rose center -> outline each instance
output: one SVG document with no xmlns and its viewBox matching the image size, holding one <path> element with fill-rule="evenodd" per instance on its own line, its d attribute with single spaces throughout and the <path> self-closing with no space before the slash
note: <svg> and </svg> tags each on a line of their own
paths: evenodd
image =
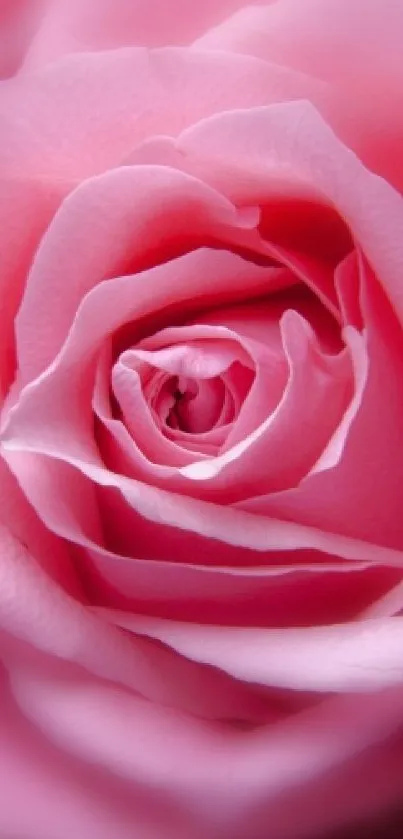
<svg viewBox="0 0 403 839">
<path fill-rule="evenodd" d="M 217 425 L 223 410 L 225 398 L 225 387 L 223 381 L 218 377 L 202 380 L 198 380 L 183 376 L 175 376 L 167 379 L 161 388 L 158 409 L 161 418 L 170 428 L 192 434 L 206 433 Z"/>
</svg>

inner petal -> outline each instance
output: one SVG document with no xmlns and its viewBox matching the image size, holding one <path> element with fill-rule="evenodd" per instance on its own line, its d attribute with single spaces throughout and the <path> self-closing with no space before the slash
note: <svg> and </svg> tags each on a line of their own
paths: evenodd
<svg viewBox="0 0 403 839">
<path fill-rule="evenodd" d="M 176 376 L 194 380 L 209 379 L 220 374 L 227 369 L 236 358 L 246 356 L 245 352 L 232 341 L 219 338 L 215 340 L 194 340 L 190 338 L 189 343 L 174 342 L 170 345 L 154 350 L 135 348 L 124 355 L 138 368 L 142 362 Z"/>
<path fill-rule="evenodd" d="M 129 381 L 134 375 L 142 390 L 144 400 L 153 421 L 161 433 L 179 446 L 205 452 L 207 445 L 210 455 L 216 454 L 224 443 L 229 430 L 251 386 L 255 376 L 254 363 L 248 352 L 228 329 L 193 324 L 189 326 L 166 329 L 149 337 L 136 346 L 121 354 L 112 371 L 112 387 L 125 423 L 135 430 L 136 418 L 127 414 L 131 412 L 130 406 Z M 125 384 L 122 388 L 122 376 L 124 372 Z"/>
<path fill-rule="evenodd" d="M 175 389 L 173 395 L 174 403 L 168 415 L 167 422 L 171 427 L 180 429 L 185 432 L 198 434 L 206 432 L 215 427 L 221 415 L 224 403 L 225 393 L 225 386 L 223 380 L 219 377 L 200 381 L 178 376 L 175 380 Z"/>
</svg>

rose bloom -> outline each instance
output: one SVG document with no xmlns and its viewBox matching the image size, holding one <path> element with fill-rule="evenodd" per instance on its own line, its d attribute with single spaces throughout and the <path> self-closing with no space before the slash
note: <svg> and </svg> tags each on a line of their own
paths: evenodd
<svg viewBox="0 0 403 839">
<path fill-rule="evenodd" d="M 321 839 L 368 836 L 376 823 L 383 839 L 392 838 L 403 790 L 403 386 L 403 87 L 402 0 L 279 0 L 246 6 L 243 0 L 60 0 L 51 7 L 0 88 L 1 262 L 0 652 L 2 664 L 0 751 L 0 836 L 5 839 Z"/>
</svg>

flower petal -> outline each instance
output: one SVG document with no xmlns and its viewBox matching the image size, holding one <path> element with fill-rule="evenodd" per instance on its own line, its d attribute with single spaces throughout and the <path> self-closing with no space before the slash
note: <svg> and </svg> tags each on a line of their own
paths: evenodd
<svg viewBox="0 0 403 839">
<path fill-rule="evenodd" d="M 161 167 L 125 167 L 81 184 L 66 200 L 52 221 L 41 243 L 29 275 L 22 305 L 17 318 L 17 348 L 22 384 L 42 372 L 61 348 L 84 296 L 104 280 L 147 267 L 151 257 L 151 265 L 163 261 L 170 248 L 179 248 L 180 253 L 190 245 L 194 247 L 214 237 L 235 241 L 243 228 L 254 225 L 253 217 L 237 212 L 232 204 L 209 187 L 189 176 Z M 164 218 L 164 234 L 162 238 L 158 220 Z M 176 301 L 166 296 L 166 306 Z M 47 301 L 46 311 L 43 305 L 44 294 Z M 153 308 L 150 299 L 149 312 Z"/>
<path fill-rule="evenodd" d="M 196 161 L 208 161 L 209 165 L 224 165 L 228 182 L 235 179 L 241 168 L 245 180 L 247 172 L 260 173 L 263 183 L 271 180 L 273 173 L 281 171 L 300 182 L 313 186 L 333 206 L 348 225 L 354 240 L 358 242 L 399 317 L 403 322 L 403 293 L 401 279 L 403 264 L 403 245 L 400 233 L 403 222 L 403 197 L 389 184 L 365 168 L 356 156 L 340 142 L 313 107 L 308 102 L 294 102 L 222 114 L 203 121 L 184 132 L 177 140 L 177 147 Z"/>
<path fill-rule="evenodd" d="M 26 714 L 58 747 L 88 763 L 107 768 L 113 776 L 134 786 L 158 791 L 163 799 L 178 803 L 207 836 L 219 831 L 240 839 L 251 830 L 257 839 L 266 838 L 268 823 L 278 839 L 304 839 L 354 816 L 376 812 L 378 808 L 401 801 L 401 740 L 397 735 L 402 722 L 401 691 L 356 697 L 342 697 L 297 715 L 295 720 L 276 726 L 266 726 L 251 732 L 238 732 L 207 724 L 153 705 L 108 685 L 63 679 L 34 678 L 28 673 L 14 674 L 12 683 L 14 694 Z M 326 807 L 318 807 L 318 789 L 324 796 Z"/>
<path fill-rule="evenodd" d="M 361 349 L 356 341 L 354 351 L 357 376 L 357 391 L 351 415 L 345 417 L 322 462 L 313 473 L 295 490 L 249 501 L 241 506 L 260 515 L 276 515 L 339 532 L 375 541 L 402 550 L 403 544 L 403 524 L 401 514 L 401 477 L 403 470 L 403 454 L 400 442 L 400 429 L 403 424 L 403 405 L 401 381 L 401 360 L 403 356 L 403 338 L 401 328 L 382 289 L 364 261 L 361 265 L 361 309 L 366 331 L 365 342 Z"/>
<path fill-rule="evenodd" d="M 191 659 L 218 667 L 238 678 L 248 681 L 300 690 L 331 692 L 353 692 L 370 691 L 402 684 L 403 672 L 401 653 L 403 630 L 403 618 L 397 617 L 367 620 L 335 626 L 286 628 L 279 630 L 229 627 L 180 623 L 129 613 L 117 618 L 118 623 L 135 633 L 158 639 Z"/>
<path fill-rule="evenodd" d="M 70 0 L 61 0 L 58 4 L 51 7 L 31 51 L 29 65 L 51 60 L 62 54 L 78 48 L 95 49 L 115 48 L 127 45 L 137 45 L 150 47 L 189 43 L 200 34 L 224 19 L 242 5 L 243 0 L 208 0 L 202 5 L 189 4 L 186 0 L 150 0 L 133 4 L 130 0 Z M 267 3 L 271 0 L 256 0 Z"/>
<path fill-rule="evenodd" d="M 7 175 L 30 176 L 39 172 L 46 177 L 81 179 L 100 173 L 121 163 L 140 142 L 154 134 L 170 134 L 174 136 L 203 117 L 225 110 L 308 96 L 320 84 L 291 71 L 253 58 L 222 53 L 194 52 L 188 49 L 175 48 L 150 51 L 139 47 L 70 56 L 40 71 L 21 75 L 0 89 L 0 172 Z"/>
</svg>

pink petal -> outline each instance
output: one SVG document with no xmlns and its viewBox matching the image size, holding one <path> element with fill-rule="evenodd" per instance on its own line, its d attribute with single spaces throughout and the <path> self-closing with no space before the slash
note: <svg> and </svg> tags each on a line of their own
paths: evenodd
<svg viewBox="0 0 403 839">
<path fill-rule="evenodd" d="M 335 467 L 341 458 L 351 428 L 360 410 L 367 382 L 369 361 L 366 346 L 359 333 L 350 327 L 345 327 L 344 334 L 346 343 L 349 348 L 354 371 L 354 394 L 334 433 L 309 474 L 315 474 L 327 469 Z"/>
<path fill-rule="evenodd" d="M 160 417 L 160 429 L 169 423 L 170 415 L 177 401 L 175 396 L 171 396 L 168 404 L 161 410 L 158 401 L 161 392 L 158 385 L 154 385 L 157 389 L 153 394 L 155 372 L 154 363 L 157 370 L 169 367 L 174 370 L 164 382 L 174 382 L 181 376 L 178 385 L 183 393 L 178 404 L 177 420 L 180 414 L 183 430 L 192 433 L 192 438 L 195 442 L 194 434 L 202 433 L 213 429 L 221 413 L 223 401 L 223 383 L 217 376 L 209 375 L 209 369 L 223 354 L 219 348 L 207 348 L 210 352 L 191 343 L 174 346 L 160 351 L 153 352 L 129 350 L 124 353 L 114 367 L 113 374 L 114 392 L 125 418 L 126 423 L 132 426 L 132 434 L 136 437 L 136 416 L 130 404 L 133 385 L 137 384 L 139 376 L 135 368 L 140 363 L 147 364 L 148 359 L 151 380 L 145 396 L 148 403 Z M 175 372 L 177 365 L 182 369 L 188 365 L 190 370 L 189 374 Z M 191 375 L 196 363 L 199 377 Z M 221 384 L 220 391 L 216 390 L 216 383 Z"/>
<path fill-rule="evenodd" d="M 366 169 L 356 157 L 339 141 L 319 115 L 308 103 L 295 102 L 223 114 L 207 119 L 185 132 L 177 141 L 178 148 L 194 159 L 208 162 L 215 166 L 222 162 L 234 179 L 241 168 L 245 177 L 247 172 L 260 173 L 262 178 L 269 179 L 272 172 L 284 170 L 298 182 L 305 181 L 323 195 L 324 199 L 332 204 L 347 223 L 353 237 L 358 242 L 384 288 L 399 317 L 403 320 L 403 294 L 400 280 L 403 262 L 403 247 L 400 232 L 403 221 L 403 197 L 387 183 Z M 365 203 L 360 199 L 365 194 Z"/>
<path fill-rule="evenodd" d="M 55 445 L 63 449 L 72 445 L 79 454 L 99 462 L 99 455 L 94 441 L 91 412 L 91 394 L 94 372 L 94 358 L 102 343 L 118 327 L 130 321 L 135 322 L 173 304 L 192 305 L 192 300 L 201 299 L 204 305 L 219 303 L 222 298 L 246 292 L 256 294 L 262 289 L 277 289 L 279 276 L 276 269 L 256 266 L 229 252 L 201 249 L 145 272 L 101 283 L 86 296 L 77 314 L 65 345 L 59 356 L 44 374 L 23 391 L 9 418 L 10 428 L 18 423 L 21 432 L 27 433 L 27 445 L 35 437 L 43 443 L 51 436 Z M 44 333 L 43 342 L 60 340 L 60 332 L 53 327 L 50 307 L 46 319 L 48 336 Z M 27 336 L 31 333 L 33 342 L 33 323 L 25 314 L 24 325 L 25 339 L 22 345 L 28 350 Z M 41 318 L 38 296 L 36 314 Z M 36 361 L 27 354 L 26 363 Z M 58 309 L 61 319 L 66 316 Z M 26 303 L 26 311 L 33 310 Z"/>
<path fill-rule="evenodd" d="M 15 376 L 14 332 L 14 320 L 24 288 L 27 274 L 39 242 L 59 204 L 70 187 L 68 183 L 60 182 L 55 185 L 40 178 L 22 180 L 2 179 L 0 191 L 0 224 L 2 232 L 2 258 L 0 278 L 1 311 L 0 346 L 0 404 Z"/>
<path fill-rule="evenodd" d="M 401 781 L 401 742 L 394 739 L 398 748 L 395 753 L 388 738 L 396 735 L 402 720 L 401 691 L 357 697 L 344 697 L 298 715 L 295 720 L 245 733 L 206 724 L 143 701 L 111 686 L 69 679 L 52 680 L 41 674 L 34 679 L 29 673 L 14 674 L 12 682 L 14 694 L 27 715 L 61 749 L 85 762 L 105 767 L 117 778 L 140 788 L 158 789 L 162 798 L 178 802 L 208 836 L 219 827 L 229 835 L 241 838 L 250 828 L 258 838 L 267 836 L 267 826 L 275 827 L 278 839 L 309 837 L 324 827 L 334 826 L 352 815 L 372 813 L 385 804 L 400 801 Z M 324 788 L 334 806 L 318 807 L 318 789 Z M 295 820 L 295 809 L 302 795 L 304 802 L 302 816 Z M 378 783 L 389 764 L 388 782 Z M 382 776 L 372 768 L 382 765 Z M 354 773 L 355 762 L 362 770 Z M 371 792 L 370 806 L 368 802 L 368 788 Z"/>
<path fill-rule="evenodd" d="M 206 33 L 194 46 L 212 49 L 227 50 L 255 56 L 293 68 L 332 82 L 339 79 L 359 75 L 363 76 L 376 60 L 379 71 L 390 61 L 391 56 L 400 57 L 399 29 L 403 24 L 403 10 L 395 3 L 386 9 L 381 0 L 326 0 L 325 4 L 319 0 L 304 0 L 303 6 L 296 0 L 279 0 L 274 3 L 255 4 L 241 8 L 218 27 Z M 362 22 L 365 15 L 365 37 L 362 37 Z"/>
<path fill-rule="evenodd" d="M 253 368 L 253 362 L 248 354 L 248 344 L 242 341 L 238 342 L 237 336 L 224 327 L 194 324 L 189 326 L 167 328 L 144 340 L 137 347 L 123 353 L 114 367 L 112 374 L 112 384 L 115 395 L 125 415 L 126 425 L 131 431 L 134 441 L 142 447 L 143 451 L 150 450 L 150 436 L 141 434 L 139 426 L 139 418 L 144 412 L 144 399 L 148 402 L 148 411 L 150 411 L 153 396 L 150 390 L 156 378 L 154 367 L 160 368 L 168 373 L 171 377 L 182 376 L 199 381 L 198 388 L 203 383 L 225 373 L 232 365 L 241 363 Z M 143 365 L 149 365 L 150 379 L 146 386 L 140 387 Z M 194 399 L 195 423 L 202 422 L 199 399 Z M 207 394 L 206 410 L 211 411 L 215 406 L 213 394 Z M 181 435 L 171 433 L 168 437 L 179 444 L 184 441 Z M 194 428 L 191 438 L 196 444 L 202 431 Z M 207 423 L 207 429 L 212 429 L 214 422 L 214 415 L 212 421 Z M 156 463 L 156 450 L 150 452 L 152 458 Z M 217 416 L 218 421 L 221 411 L 219 402 Z M 217 439 L 217 435 L 210 437 L 212 443 Z M 155 439 L 155 428 L 151 434 Z M 240 396 L 245 396 L 241 388 Z"/>
<path fill-rule="evenodd" d="M 51 667 L 48 656 L 77 664 L 96 676 L 123 685 L 156 702 L 181 708 L 204 718 L 235 718 L 258 721 L 267 720 L 273 712 L 267 702 L 240 684 L 233 685 L 230 679 L 219 672 L 198 667 L 162 648 L 140 638 L 136 641 L 108 624 L 70 596 L 44 572 L 17 540 L 2 527 L 0 536 L 2 549 L 0 573 L 1 585 L 1 628 L 11 636 L 25 642 L 21 648 L 6 644 L 2 652 L 3 661 L 11 668 L 21 666 L 25 662 Z"/>
<path fill-rule="evenodd" d="M 281 0 L 272 4 L 247 6 L 196 41 L 195 48 L 225 50 L 266 59 L 325 80 L 329 83 L 324 93 L 310 98 L 346 143 L 358 153 L 368 166 L 381 174 L 401 189 L 403 185 L 403 170 L 400 153 L 403 125 L 400 106 L 402 78 L 400 33 L 403 25 L 402 9 L 399 3 L 391 3 L 386 6 L 383 0 L 349 0 L 307 0 L 302 4 L 297 0 Z M 365 38 L 362 33 L 362 21 L 365 20 Z"/>
<path fill-rule="evenodd" d="M 40 20 L 43 2 L 36 0 L 1 0 L 0 5 L 0 79 L 6 79 L 14 75 L 19 69 L 31 40 L 34 35 Z"/>
<path fill-rule="evenodd" d="M 227 808 L 225 801 L 230 789 L 243 790 L 236 819 L 249 818 L 252 802 L 258 831 L 266 829 L 268 812 L 263 816 L 258 804 L 262 795 L 282 830 L 289 804 L 278 811 L 275 805 L 280 787 L 292 797 L 304 777 L 305 797 L 309 789 L 308 781 L 323 777 L 327 767 L 342 765 L 345 777 L 347 760 L 392 733 L 401 717 L 401 696 L 359 697 L 359 715 L 356 701 L 350 698 L 299 714 L 294 724 L 261 727 L 256 734 L 238 734 L 215 724 L 211 726 L 143 700 L 103 681 L 97 682 L 82 674 L 80 678 L 58 668 L 56 679 L 50 667 L 42 667 L 37 659 L 35 671 L 14 660 L 10 673 L 13 691 L 25 713 L 59 748 L 58 758 L 53 751 L 53 789 L 60 777 L 59 770 L 70 765 L 64 755 L 70 753 L 80 758 L 82 769 L 90 762 L 104 763 L 109 772 L 136 785 L 154 785 L 156 776 L 165 792 L 191 807 L 198 824 L 205 810 L 208 820 L 219 818 L 230 825 L 234 819 L 233 802 Z M 7 600 L 12 607 L 1 611 L 8 630 L 22 637 L 28 632 L 30 641 L 63 659 L 79 661 L 94 672 L 127 682 L 131 672 L 139 677 L 138 662 L 132 672 L 128 666 L 135 647 L 64 594 L 44 575 L 15 541 L 2 530 L 2 598 L 15 590 L 19 600 Z M 7 767 L 8 784 L 22 791 L 33 756 L 27 761 L 30 735 L 20 739 L 12 717 L 8 716 L 8 742 L 12 747 Z M 49 759 L 42 751 L 41 769 L 35 780 L 35 824 L 42 825 L 41 802 L 41 780 L 46 776 L 49 790 Z M 2 808 L 3 825 L 25 824 L 17 812 Z M 381 786 L 383 795 L 393 798 L 395 770 L 387 787 Z M 147 753 L 142 749 L 136 726 L 148 743 Z M 68 826 L 77 808 L 68 797 L 70 813 Z M 320 725 L 321 738 L 313 738 L 311 732 Z M 361 802 L 359 788 L 355 787 L 354 804 Z M 113 797 L 110 784 L 106 801 L 112 805 Z M 204 796 L 209 797 L 212 807 L 204 809 Z M 26 770 L 16 770 L 21 755 Z M 317 807 L 313 807 L 309 819 L 318 817 Z M 225 767 L 232 766 L 229 782 Z M 172 737 L 175 742 L 175 750 L 168 747 Z M 85 823 L 85 814 L 80 811 L 81 823 Z M 194 754 L 199 755 L 196 763 L 190 758 Z M 285 760 L 286 754 L 292 754 L 292 761 Z M 31 603 L 31 614 L 26 608 Z"/>
<path fill-rule="evenodd" d="M 403 406 L 401 382 L 401 360 L 403 352 L 403 342 L 401 328 L 372 272 L 363 264 L 361 268 L 361 307 L 366 330 L 364 353 L 356 346 L 357 389 L 354 409 L 350 416 L 345 417 L 322 465 L 325 470 L 314 473 L 296 490 L 245 503 L 245 508 L 264 515 L 274 514 L 341 533 L 349 534 L 401 549 L 403 544 L 403 525 L 400 510 L 400 483 L 403 467 L 400 431 L 403 421 Z"/>
<path fill-rule="evenodd" d="M 401 656 L 403 618 L 374 619 L 338 626 L 275 629 L 269 630 L 178 623 L 129 613 L 117 619 L 120 625 L 128 628 L 135 633 L 158 639 L 191 659 L 218 667 L 242 680 L 300 690 L 332 692 L 370 691 L 401 684 L 403 667 Z"/>
<path fill-rule="evenodd" d="M 190 244 L 203 243 L 210 236 L 236 237 L 238 231 L 254 222 L 240 213 L 220 195 L 195 179 L 161 167 L 125 167 L 80 185 L 64 203 L 50 225 L 38 251 L 29 276 L 22 306 L 17 319 L 17 351 L 23 382 L 39 374 L 52 360 L 66 338 L 83 297 L 104 280 L 163 260 L 169 247 L 184 249 Z M 164 238 L 157 223 L 162 212 L 164 220 Z M 47 299 L 46 311 L 43 305 L 43 294 Z M 166 298 L 166 304 L 175 302 Z"/>
<path fill-rule="evenodd" d="M 363 610 L 362 616 L 364 619 L 371 618 L 380 618 L 389 617 L 393 615 L 398 615 L 402 618 L 403 610 L 403 581 L 401 580 L 382 596 L 378 597 L 375 602 L 371 604 L 367 609 Z"/>
<path fill-rule="evenodd" d="M 314 452 L 321 453 L 324 446 L 348 403 L 350 386 L 350 370 L 348 358 L 343 354 L 335 357 L 322 354 L 308 325 L 297 313 L 290 310 L 284 314 L 282 321 L 284 346 L 290 368 L 290 377 L 282 398 L 275 411 L 247 436 L 233 445 L 231 432 L 223 453 L 215 458 L 186 466 L 180 470 L 183 475 L 198 482 L 203 488 L 203 481 L 214 481 L 212 488 L 217 493 L 222 489 L 233 500 L 249 493 L 256 487 L 263 493 L 268 485 L 273 489 L 279 484 L 297 483 L 306 473 L 316 458 Z M 311 398 L 306 399 L 307 392 Z"/>
<path fill-rule="evenodd" d="M 2 140 L 0 151 L 0 172 L 10 175 L 27 176 L 39 172 L 48 177 L 82 179 L 119 165 L 140 142 L 154 134 L 170 134 L 175 136 L 186 127 L 209 115 L 233 108 L 248 107 L 307 96 L 318 84 L 300 75 L 256 59 L 222 53 L 195 52 L 180 48 L 151 51 L 140 48 L 132 48 L 71 56 L 39 72 L 20 76 L 0 90 L 0 125 Z"/>
<path fill-rule="evenodd" d="M 237 510 L 166 492 L 114 473 L 97 464 L 65 455 L 61 461 L 56 452 L 50 448 L 40 460 L 40 469 L 35 469 L 35 481 L 31 470 L 36 461 L 36 456 L 32 461 L 26 442 L 21 456 L 19 440 L 4 442 L 4 452 L 7 462 L 33 505 L 41 510 L 41 516 L 54 531 L 91 549 L 97 546 L 91 531 L 95 528 L 88 515 L 93 482 L 106 489 L 118 489 L 117 498 L 123 498 L 136 524 L 136 535 L 140 537 L 142 520 L 146 532 L 149 527 L 154 535 L 154 552 L 157 546 L 156 525 L 168 528 L 163 537 L 170 535 L 172 539 L 177 535 L 176 528 L 180 527 L 179 534 L 189 531 L 195 535 L 219 539 L 225 544 L 257 551 L 293 551 L 301 549 L 320 551 L 346 559 L 377 563 L 399 568 L 403 561 L 400 551 L 313 528 L 277 519 L 257 516 Z M 78 502 L 79 495 L 86 500 L 86 506 Z M 61 498 L 68 498 L 68 504 L 60 504 Z M 56 497 L 58 501 L 56 508 L 52 502 Z M 95 540 L 101 545 L 101 539 L 95 535 Z M 141 515 L 137 520 L 134 509 Z"/>
<path fill-rule="evenodd" d="M 79 4 L 76 0 L 63 1 L 51 9 L 34 45 L 32 58 L 37 62 L 49 60 L 78 47 L 97 49 L 108 48 L 134 44 L 149 47 L 162 46 L 168 44 L 187 44 L 199 35 L 226 18 L 242 5 L 242 0 L 208 0 L 202 5 L 189 4 L 186 0 L 151 0 L 134 4 L 129 0 L 80 0 Z M 260 2 L 270 2 L 270 0 L 256 0 Z"/>
<path fill-rule="evenodd" d="M 83 593 L 70 555 L 67 546 L 50 532 L 37 517 L 20 488 L 15 478 L 0 455 L 0 526 L 9 528 L 14 537 L 27 547 L 36 558 L 42 569 L 68 592 L 81 599 Z"/>
<path fill-rule="evenodd" d="M 353 326 L 357 331 L 362 332 L 364 327 L 360 305 L 360 257 L 358 249 L 354 249 L 339 263 L 335 271 L 334 278 L 335 286 L 339 302 L 339 306 L 342 317 L 342 324 L 345 326 Z"/>
<path fill-rule="evenodd" d="M 101 779 L 99 774 L 87 765 L 72 759 L 49 743 L 47 738 L 40 734 L 36 727 L 26 720 L 9 696 L 9 691 L 2 683 L 0 747 L 2 758 L 0 766 L 0 783 L 2 791 L 2 804 L 0 812 L 0 832 L 2 836 L 23 839 L 69 839 L 73 836 L 85 835 L 86 839 L 110 839 L 117 831 L 122 839 L 144 839 L 145 834 L 152 839 L 163 839 L 158 826 L 157 801 L 153 800 L 152 805 L 138 795 L 133 804 L 133 792 L 116 785 L 110 775 Z M 164 836 L 174 839 L 181 837 L 179 824 L 175 825 L 173 835 L 168 827 L 167 814 L 165 813 Z M 150 824 L 150 813 L 154 823 Z"/>
<path fill-rule="evenodd" d="M 206 295 L 206 277 L 203 252 L 196 252 L 181 260 L 153 269 L 164 278 L 165 287 L 159 282 L 153 295 L 144 273 L 99 285 L 85 300 L 60 358 L 43 377 L 24 391 L 10 418 L 10 428 L 25 427 L 31 441 L 37 436 L 42 446 L 49 433 L 57 446 L 75 446 L 80 457 L 86 452 L 94 462 L 100 459 L 92 437 L 92 427 L 88 409 L 83 410 L 84 398 L 90 400 L 89 392 L 90 382 L 85 366 L 86 357 L 90 360 L 101 339 L 101 331 L 110 331 L 118 326 L 120 317 L 138 319 L 146 314 L 147 308 L 141 309 L 142 304 L 140 295 L 133 296 L 133 284 L 141 282 L 143 288 L 144 304 L 156 308 L 158 304 L 157 292 L 166 306 L 166 293 L 171 297 L 178 290 L 180 294 L 188 296 L 178 266 L 188 270 L 185 283 L 191 275 L 194 283 L 200 283 Z M 245 267 L 249 284 L 252 276 L 256 277 L 256 290 L 261 283 L 277 280 L 276 272 L 246 263 L 229 253 L 220 251 L 211 253 L 212 266 L 211 283 L 217 295 L 219 290 L 218 281 L 220 263 L 223 271 L 219 294 L 223 293 L 227 284 L 233 295 L 236 286 L 235 271 Z M 333 413 L 329 413 L 326 399 L 323 403 L 326 407 L 327 418 L 320 433 L 327 439 L 335 421 Z M 161 449 L 161 440 L 156 437 L 159 430 L 155 429 L 153 436 L 154 441 L 148 454 L 154 462 L 157 451 Z M 256 484 L 258 478 L 252 457 L 250 477 L 246 473 L 245 482 Z M 229 486 L 228 480 L 224 475 L 221 487 L 219 483 L 207 489 L 208 493 L 219 491 Z M 221 460 L 209 461 L 209 469 L 214 469 L 214 474 L 221 469 Z M 96 303 L 96 298 L 112 297 L 114 305 Z M 148 465 L 139 461 L 140 475 L 147 478 Z M 238 451 L 222 456 L 223 464 L 230 462 Z M 181 475 L 187 480 L 194 477 L 193 472 L 188 474 L 186 465 Z M 275 481 L 275 466 L 274 461 L 268 477 Z M 239 282 L 244 294 L 244 283 L 243 274 L 239 274 Z M 341 398 L 344 399 L 345 385 L 341 376 Z M 333 407 L 337 414 L 340 407 L 335 401 Z M 152 469 L 156 476 L 165 471 Z M 254 410 L 252 421 L 256 421 L 258 417 Z M 238 480 L 236 473 L 229 481 Z M 334 366 L 337 362 L 329 360 L 329 365 Z M 148 431 L 143 440 L 147 445 Z M 55 399 L 55 387 L 60 395 Z M 136 391 L 132 388 L 131 393 L 135 396 Z M 206 250 L 206 259 L 211 258 Z M 186 487 L 183 482 L 177 486 Z M 242 450 L 247 445 L 242 442 Z M 127 296 L 122 293 L 125 287 Z M 150 429 L 150 418 L 147 422 Z"/>
<path fill-rule="evenodd" d="M 12 454 L 12 466 L 30 499 L 38 507 L 48 526 L 64 538 L 85 548 L 77 557 L 80 577 L 92 601 L 107 605 L 120 605 L 184 620 L 221 621 L 230 625 L 280 625 L 322 623 L 351 619 L 396 584 L 401 574 L 401 556 L 366 545 L 355 545 L 350 541 L 353 562 L 339 562 L 335 553 L 344 549 L 338 538 L 328 539 L 327 548 L 334 556 L 299 549 L 310 532 L 271 521 L 261 521 L 261 528 L 266 537 L 266 554 L 244 549 L 252 540 L 251 524 L 258 521 L 239 514 L 220 535 L 226 539 L 232 535 L 237 518 L 241 527 L 240 533 L 249 538 L 239 548 L 186 533 L 175 528 L 158 526 L 130 513 L 129 525 L 131 540 L 130 559 L 115 554 L 101 546 L 101 539 L 91 534 L 90 523 L 91 513 L 89 491 L 91 487 L 79 473 L 62 463 L 24 453 L 21 459 Z M 126 524 L 121 505 L 112 509 L 112 521 L 122 541 Z M 211 505 L 199 505 L 205 527 L 215 510 Z M 104 490 L 102 508 L 106 535 L 110 529 L 107 507 L 108 498 Z M 390 563 L 391 569 L 368 565 L 371 558 Z M 291 553 L 285 537 L 294 535 L 296 548 Z M 76 608 L 72 613 L 72 620 L 78 629 L 80 625 Z M 284 556 L 280 549 L 281 526 L 283 531 L 283 547 L 288 551 Z M 278 547 L 270 542 L 276 526 Z M 56 598 L 55 616 L 62 614 Z M 85 633 L 90 642 L 92 635 L 84 625 Z M 311 532 L 311 538 L 320 538 L 321 534 Z M 30 595 L 33 607 L 38 597 Z M 154 493 L 154 501 L 160 504 L 161 500 Z M 326 550 L 325 534 L 321 535 Z M 53 630 L 48 639 L 56 637 Z"/>
<path fill-rule="evenodd" d="M 97 430 L 97 440 L 104 460 L 116 470 L 131 474 L 142 465 L 146 474 L 153 474 L 148 464 L 163 465 L 169 467 L 181 466 L 195 459 L 173 441 L 162 434 L 145 400 L 139 378 L 129 371 L 120 374 L 123 400 L 127 407 L 128 416 L 125 424 L 113 416 L 109 399 L 110 375 L 110 364 L 104 361 L 105 355 L 98 366 L 93 401 L 94 410 L 102 425 Z M 134 438 L 130 432 L 131 417 L 135 418 L 133 429 Z M 164 470 L 169 474 L 173 469 Z M 154 472 L 162 471 L 157 468 Z M 119 370 L 114 375 L 118 376 Z"/>
</svg>

